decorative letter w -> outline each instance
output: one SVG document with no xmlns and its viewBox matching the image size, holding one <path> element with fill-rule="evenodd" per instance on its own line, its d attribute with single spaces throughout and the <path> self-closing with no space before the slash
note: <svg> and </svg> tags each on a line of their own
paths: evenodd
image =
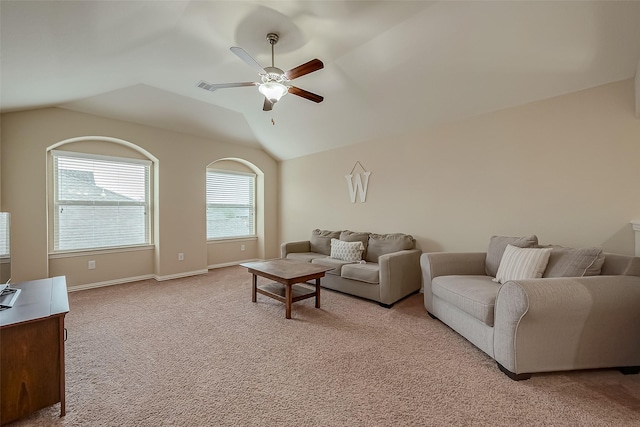
<svg viewBox="0 0 640 427">
<path fill-rule="evenodd" d="M 366 195 L 368 186 L 368 182 L 371 172 L 364 172 L 364 185 L 360 173 L 355 174 L 355 189 L 354 187 L 353 178 L 354 174 L 345 175 L 345 179 L 347 180 L 350 196 L 351 202 L 355 204 L 356 198 L 356 194 L 359 190 L 360 194 L 360 200 L 363 204 L 366 199 Z"/>
</svg>

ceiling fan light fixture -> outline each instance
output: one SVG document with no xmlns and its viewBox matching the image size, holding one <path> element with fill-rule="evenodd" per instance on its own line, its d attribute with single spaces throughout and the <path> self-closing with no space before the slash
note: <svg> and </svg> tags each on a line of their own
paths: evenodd
<svg viewBox="0 0 640 427">
<path fill-rule="evenodd" d="M 262 94 L 273 103 L 278 101 L 288 92 L 288 88 L 284 85 L 280 83 L 276 82 L 266 82 L 259 85 L 258 88 L 259 92 Z"/>
</svg>

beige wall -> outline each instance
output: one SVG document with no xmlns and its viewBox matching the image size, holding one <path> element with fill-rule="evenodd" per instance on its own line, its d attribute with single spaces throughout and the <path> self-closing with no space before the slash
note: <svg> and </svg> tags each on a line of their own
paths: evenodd
<svg viewBox="0 0 640 427">
<path fill-rule="evenodd" d="M 240 261 L 251 261 L 262 258 L 259 256 L 258 239 L 241 239 L 239 240 L 217 242 L 208 244 L 208 260 L 210 267 L 216 267 L 236 264 Z M 270 258 L 279 257 L 279 253 L 269 257 Z"/>
<path fill-rule="evenodd" d="M 2 114 L 2 163 L 1 168 L 2 208 L 12 213 L 12 266 L 14 281 L 19 281 L 47 277 L 53 274 L 66 274 L 69 286 L 117 281 L 126 275 L 170 278 L 204 271 L 210 263 L 205 232 L 205 171 L 208 164 L 222 158 L 238 158 L 250 163 L 264 174 L 264 226 L 257 242 L 257 252 L 264 257 L 275 257 L 279 253 L 277 238 L 278 163 L 262 150 L 199 138 L 187 135 L 55 108 Z M 84 254 L 74 257 L 52 257 L 49 262 L 47 240 L 46 149 L 61 141 L 83 136 L 101 136 L 126 140 L 157 158 L 155 207 L 156 223 L 155 246 L 150 255 L 148 251 L 111 253 L 97 252 L 89 257 Z M 87 271 L 87 259 L 96 260 L 96 270 Z M 177 261 L 178 252 L 184 253 L 185 261 Z"/>
<path fill-rule="evenodd" d="M 378 140 L 282 162 L 280 168 L 280 213 L 281 241 L 308 239 L 312 228 L 343 229 L 384 233 L 403 232 L 413 234 L 423 251 L 484 251 L 491 235 L 520 235 L 537 234 L 541 243 L 571 246 L 601 246 L 607 251 L 625 254 L 634 254 L 634 240 L 630 220 L 640 217 L 640 120 L 634 116 L 634 80 L 620 82 L 493 113 L 415 133 L 400 135 L 392 140 Z M 351 171 L 357 160 L 371 173 L 366 203 L 350 203 L 345 175 Z"/>
</svg>

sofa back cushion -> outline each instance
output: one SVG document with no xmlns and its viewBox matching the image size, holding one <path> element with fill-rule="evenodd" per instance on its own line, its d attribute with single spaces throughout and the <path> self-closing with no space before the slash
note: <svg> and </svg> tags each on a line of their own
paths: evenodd
<svg viewBox="0 0 640 427">
<path fill-rule="evenodd" d="M 640 276 L 640 257 L 629 256 L 609 253 L 605 253 L 605 260 L 602 267 L 601 274 L 604 275 L 627 275 Z"/>
<path fill-rule="evenodd" d="M 550 246 L 552 249 L 546 269 L 542 277 L 573 277 L 594 276 L 600 274 L 605 257 L 601 248 L 594 247 L 586 248 L 569 248 L 558 246 Z"/>
<path fill-rule="evenodd" d="M 313 252 L 323 254 L 329 256 L 331 252 L 331 238 L 339 239 L 341 231 L 334 231 L 315 229 L 312 233 L 310 240 L 310 251 Z"/>
<path fill-rule="evenodd" d="M 375 234 L 373 233 L 369 235 L 368 247 L 365 260 L 369 262 L 373 262 L 377 263 L 379 256 L 403 250 L 415 249 L 415 239 L 410 235 L 400 233 L 388 234 Z"/>
<path fill-rule="evenodd" d="M 363 243 L 364 249 L 363 256 L 362 254 L 362 259 L 365 259 L 368 245 L 369 238 L 370 232 L 355 232 L 347 230 L 343 230 L 340 234 L 339 240 L 349 242 L 355 242 L 359 241 Z"/>
<path fill-rule="evenodd" d="M 485 271 L 488 276 L 496 277 L 501 260 L 506 247 L 510 244 L 517 247 L 524 248 L 530 248 L 538 245 L 538 240 L 536 235 L 525 237 L 491 236 L 485 260 Z"/>
<path fill-rule="evenodd" d="M 640 277 L 640 257 L 635 256 L 637 257 L 630 257 L 628 266 L 627 267 L 624 272 L 624 275 L 635 276 L 636 276 Z"/>
</svg>

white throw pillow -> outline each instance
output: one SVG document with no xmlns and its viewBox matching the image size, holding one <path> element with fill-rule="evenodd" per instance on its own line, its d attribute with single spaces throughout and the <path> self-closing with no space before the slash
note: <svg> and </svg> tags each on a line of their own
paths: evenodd
<svg viewBox="0 0 640 427">
<path fill-rule="evenodd" d="M 508 244 L 500 262 L 496 276 L 495 281 L 502 284 L 510 280 L 541 278 L 546 268 L 552 248 L 521 248 Z"/>
<path fill-rule="evenodd" d="M 364 250 L 364 244 L 360 241 L 352 242 L 342 241 L 337 239 L 331 238 L 331 248 L 330 257 L 332 258 L 349 262 L 359 262 L 362 258 L 362 254 Z"/>
</svg>

